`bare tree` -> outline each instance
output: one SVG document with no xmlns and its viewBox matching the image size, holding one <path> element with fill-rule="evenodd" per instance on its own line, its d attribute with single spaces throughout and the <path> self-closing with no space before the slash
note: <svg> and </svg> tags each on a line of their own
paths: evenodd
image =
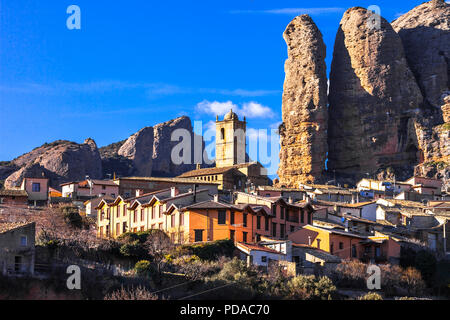
<svg viewBox="0 0 450 320">
<path fill-rule="evenodd" d="M 153 257 L 153 261 L 156 265 L 158 277 L 160 277 L 163 269 L 165 265 L 165 256 L 174 248 L 174 244 L 172 243 L 170 239 L 163 231 L 159 230 L 152 230 L 148 236 L 145 245 L 147 249 L 149 254 Z"/>
</svg>

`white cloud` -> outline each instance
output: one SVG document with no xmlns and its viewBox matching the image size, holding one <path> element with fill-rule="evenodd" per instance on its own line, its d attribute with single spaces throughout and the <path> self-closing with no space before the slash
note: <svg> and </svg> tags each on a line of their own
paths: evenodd
<svg viewBox="0 0 450 320">
<path fill-rule="evenodd" d="M 251 101 L 253 102 L 244 103 L 241 111 L 237 110 L 244 116 L 248 117 L 249 118 L 269 118 L 274 116 L 274 114 L 272 110 L 268 107 L 262 105 L 256 102 Z"/>
<path fill-rule="evenodd" d="M 338 13 L 343 12 L 347 9 L 338 7 L 325 7 L 323 8 L 282 8 L 278 9 L 260 10 L 239 10 L 231 11 L 230 13 L 236 14 L 243 13 L 258 13 L 286 15 L 294 15 L 307 14 L 316 15 L 334 13 Z"/>
<path fill-rule="evenodd" d="M 259 103 L 253 101 L 242 104 L 242 108 L 230 101 L 222 102 L 214 101 L 212 102 L 205 100 L 197 104 L 196 109 L 200 112 L 216 115 L 222 116 L 229 112 L 231 109 L 241 117 L 254 118 L 270 118 L 274 116 L 274 112 L 270 108 Z"/>
</svg>

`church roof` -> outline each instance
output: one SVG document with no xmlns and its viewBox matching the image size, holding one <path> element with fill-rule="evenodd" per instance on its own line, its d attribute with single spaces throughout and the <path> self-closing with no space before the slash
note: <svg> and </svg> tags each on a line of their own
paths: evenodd
<svg viewBox="0 0 450 320">
<path fill-rule="evenodd" d="M 257 164 L 256 162 L 250 162 L 252 163 L 247 163 L 239 164 L 231 166 L 223 167 L 217 167 L 198 169 L 186 172 L 179 176 L 179 177 L 183 178 L 199 176 L 207 175 L 222 174 L 231 170 L 233 170 L 246 167 Z M 236 174 L 240 174 L 242 173 L 238 173 Z"/>
<path fill-rule="evenodd" d="M 235 120 L 233 119 L 239 120 L 238 115 L 235 113 L 234 113 L 232 109 L 224 116 L 224 120 Z"/>
</svg>

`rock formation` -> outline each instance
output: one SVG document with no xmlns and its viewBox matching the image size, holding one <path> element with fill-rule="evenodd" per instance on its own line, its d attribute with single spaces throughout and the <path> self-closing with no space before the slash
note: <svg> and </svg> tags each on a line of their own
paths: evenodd
<svg viewBox="0 0 450 320">
<path fill-rule="evenodd" d="M 416 174 L 425 175 L 430 177 L 445 178 L 450 179 L 450 149 L 449 128 L 450 80 L 450 5 L 442 0 L 433 0 L 422 4 L 392 22 L 393 27 L 401 37 L 409 65 L 416 78 L 424 98 L 424 103 L 415 121 L 414 127 L 417 137 L 417 145 L 423 155 L 420 164 L 416 169 Z"/>
<path fill-rule="evenodd" d="M 43 175 L 50 179 L 50 186 L 58 188 L 61 183 L 84 179 L 87 175 L 94 179 L 98 179 L 102 177 L 102 168 L 100 155 L 94 140 L 87 138 L 83 144 L 78 144 L 74 142 L 59 140 L 49 144 L 44 144 L 43 146 L 36 148 L 30 152 L 19 157 L 10 163 L 20 169 L 12 174 L 5 180 L 5 188 L 17 187 L 21 184 L 23 177 L 39 177 Z"/>
<path fill-rule="evenodd" d="M 195 135 L 193 129 L 190 118 L 185 116 L 180 117 L 154 126 L 153 166 L 153 169 L 156 176 L 177 176 L 187 171 L 195 169 L 194 158 L 195 145 L 196 140 L 200 147 L 201 153 L 203 153 L 204 144 L 202 138 Z M 181 164 L 177 164 L 172 161 L 171 156 L 173 148 L 180 143 L 180 140 L 175 141 L 171 141 L 173 132 L 178 129 L 186 130 L 184 131 L 189 136 L 191 141 L 185 145 L 190 145 L 191 149 L 191 154 L 189 163 Z"/>
<path fill-rule="evenodd" d="M 399 36 L 385 19 L 363 8 L 356 7 L 346 11 L 341 21 L 336 39 L 330 77 L 328 146 L 329 146 L 329 157 L 328 168 L 339 172 L 355 174 L 375 173 L 378 169 L 399 166 L 410 166 L 417 162 L 418 152 L 415 141 L 415 134 L 411 127 L 412 118 L 419 112 L 423 97 L 405 58 L 402 42 Z"/>
<path fill-rule="evenodd" d="M 154 140 L 154 132 L 153 127 L 147 127 L 142 129 L 128 138 L 118 151 L 118 155 L 122 156 L 132 161 L 134 169 L 134 174 L 141 176 L 152 176 L 152 160 Z"/>
<path fill-rule="evenodd" d="M 120 176 L 148 176 L 171 177 L 179 175 L 187 171 L 195 169 L 194 158 L 194 145 L 196 140 L 201 148 L 202 153 L 204 149 L 204 145 L 202 137 L 194 135 L 190 117 L 183 116 L 151 127 L 147 127 L 134 134 L 125 140 L 100 148 L 100 150 L 105 177 Z M 173 148 L 181 142 L 179 141 L 171 141 L 172 133 L 178 129 L 183 129 L 189 140 L 186 145 L 190 147 L 191 154 L 189 163 L 185 164 L 177 164 L 172 161 L 171 156 Z"/>
<path fill-rule="evenodd" d="M 400 36 L 402 40 L 407 60 L 410 67 L 416 78 L 425 100 L 427 104 L 434 107 L 439 110 L 440 106 L 443 104 L 442 95 L 449 90 L 450 72 L 450 5 L 443 0 L 432 0 L 417 7 L 392 22 L 392 26 Z"/>
<path fill-rule="evenodd" d="M 288 47 L 288 58 L 285 63 L 285 78 L 282 105 L 282 112 L 283 122 L 280 128 L 281 145 L 279 175 L 280 179 L 279 185 L 291 187 L 298 187 L 298 182 L 318 182 L 324 170 L 327 151 L 327 83 L 325 58 L 326 54 L 326 47 L 323 41 L 321 33 L 311 18 L 307 14 L 295 18 L 287 27 L 283 35 Z"/>
</svg>

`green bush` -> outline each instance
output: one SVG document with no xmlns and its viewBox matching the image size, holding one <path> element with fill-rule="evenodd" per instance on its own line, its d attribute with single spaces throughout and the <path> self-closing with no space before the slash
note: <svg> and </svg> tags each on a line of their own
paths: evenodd
<svg viewBox="0 0 450 320">
<path fill-rule="evenodd" d="M 144 258 L 148 258 L 148 254 L 143 245 L 137 241 L 135 241 L 135 242 L 123 244 L 120 248 L 120 252 L 123 256 L 137 259 Z"/>
<path fill-rule="evenodd" d="M 382 296 L 379 294 L 375 292 L 370 292 L 358 298 L 358 300 L 383 300 Z"/>
<path fill-rule="evenodd" d="M 154 268 L 149 260 L 142 260 L 136 263 L 134 269 L 137 275 L 141 277 L 151 277 L 154 272 Z"/>
<path fill-rule="evenodd" d="M 83 220 L 81 216 L 77 207 L 71 206 L 66 206 L 61 208 L 61 211 L 63 215 L 64 219 L 65 222 L 73 227 L 81 229 L 83 226 Z"/>
<path fill-rule="evenodd" d="M 189 254 L 198 256 L 201 260 L 214 260 L 221 256 L 231 257 L 235 249 L 233 241 L 229 240 L 219 240 L 209 243 L 205 243 L 192 245 L 188 245 L 182 246 L 176 249 L 174 254 L 183 255 Z"/>
<path fill-rule="evenodd" d="M 428 251 L 424 250 L 418 251 L 415 257 L 415 261 L 413 266 L 419 270 L 422 276 L 422 277 L 427 284 L 428 286 L 432 286 L 434 277 L 436 272 L 436 267 L 437 263 L 436 259 L 434 255 Z"/>
</svg>

